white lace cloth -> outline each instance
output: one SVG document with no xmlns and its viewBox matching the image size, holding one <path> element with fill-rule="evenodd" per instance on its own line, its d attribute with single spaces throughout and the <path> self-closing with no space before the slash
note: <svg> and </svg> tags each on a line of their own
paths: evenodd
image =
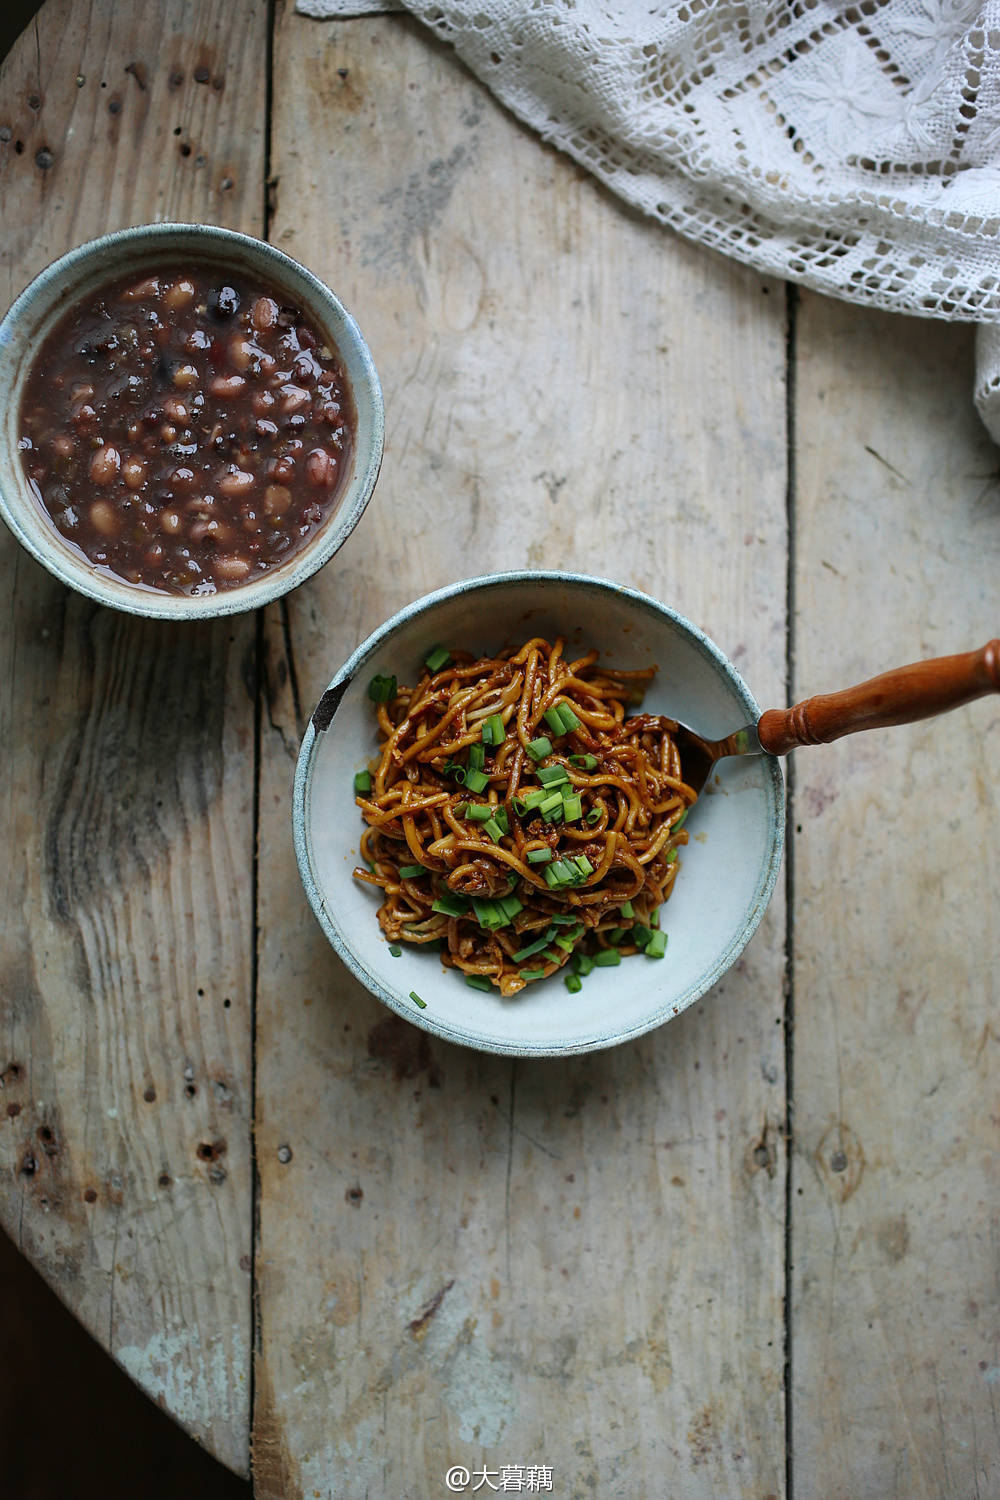
<svg viewBox="0 0 1000 1500">
<path fill-rule="evenodd" d="M 978 324 L 975 402 L 994 440 L 1000 442 L 1000 0 L 864 0 L 847 6 L 830 0 L 618 0 L 497 0 L 405 0 L 406 8 L 447 41 L 506 106 L 632 204 L 685 236 L 755 267 L 830 294 L 886 309 Z M 354 14 L 391 7 L 374 0 L 298 0 L 298 10 L 317 16 Z"/>
</svg>

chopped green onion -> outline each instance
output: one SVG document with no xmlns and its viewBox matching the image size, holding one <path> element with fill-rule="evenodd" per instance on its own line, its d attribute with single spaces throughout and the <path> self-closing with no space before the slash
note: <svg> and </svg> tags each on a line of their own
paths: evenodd
<svg viewBox="0 0 1000 1500">
<path fill-rule="evenodd" d="M 484 745 L 498 746 L 504 743 L 505 737 L 505 731 L 501 714 L 492 714 L 483 722 L 481 733 L 482 741 Z"/>
<path fill-rule="evenodd" d="M 541 760 L 552 752 L 552 745 L 551 740 L 544 736 L 540 736 L 529 742 L 526 748 L 529 755 L 537 762 Z"/>
<path fill-rule="evenodd" d="M 395 944 L 389 946 L 388 951 L 392 957 L 397 958 L 401 956 L 402 952 L 401 947 Z"/>
<path fill-rule="evenodd" d="M 529 850 L 527 854 L 527 859 L 529 864 L 541 864 L 550 862 L 553 856 L 551 848 L 547 847 Z"/>
<path fill-rule="evenodd" d="M 586 855 L 574 856 L 574 861 L 577 867 L 583 876 L 587 877 L 592 874 L 594 868 Z"/>
<path fill-rule="evenodd" d="M 501 907 L 508 917 L 512 919 L 523 909 L 523 905 L 517 897 L 511 894 L 498 898 L 497 905 Z"/>
<path fill-rule="evenodd" d="M 614 946 L 618 946 L 621 942 L 624 935 L 625 929 L 619 927 L 615 927 L 606 932 L 607 941 Z"/>
<path fill-rule="evenodd" d="M 572 863 L 563 859 L 558 859 L 545 866 L 544 873 L 547 884 L 554 888 L 576 883 L 579 878 L 578 874 Z"/>
<path fill-rule="evenodd" d="M 571 937 L 567 934 L 556 936 L 555 941 L 556 945 L 566 952 L 572 952 L 576 939 Z"/>
<path fill-rule="evenodd" d="M 660 920 L 659 907 L 652 912 L 650 919 L 650 925 L 654 930 L 660 927 Z"/>
<path fill-rule="evenodd" d="M 579 926 L 582 932 L 582 924 L 579 923 L 577 916 L 565 914 L 554 914 L 550 916 L 550 920 L 553 926 Z"/>
<path fill-rule="evenodd" d="M 545 788 L 534 788 L 525 793 L 521 794 L 521 800 L 524 806 L 528 810 L 532 810 L 538 806 L 545 798 L 549 794 Z"/>
<path fill-rule="evenodd" d="M 606 967 L 617 966 L 621 961 L 621 954 L 617 948 L 604 949 L 597 953 L 594 958 L 594 963 L 596 967 Z"/>
<path fill-rule="evenodd" d="M 427 873 L 426 867 L 421 864 L 417 863 L 399 867 L 399 874 L 401 878 L 413 878 L 418 877 Z"/>
<path fill-rule="evenodd" d="M 524 969 L 519 971 L 519 977 L 527 981 L 541 979 L 545 977 L 545 969 Z"/>
<path fill-rule="evenodd" d="M 468 765 L 471 770 L 483 770 L 485 762 L 485 750 L 481 741 L 473 744 L 469 747 L 468 758 Z"/>
<path fill-rule="evenodd" d="M 503 831 L 500 826 L 495 817 L 490 817 L 483 825 L 485 831 L 494 843 L 498 843 L 503 836 Z"/>
<path fill-rule="evenodd" d="M 487 977 L 473 974 L 465 974 L 465 981 L 468 986 L 483 992 L 489 992 L 492 988 L 492 983 Z"/>
<path fill-rule="evenodd" d="M 503 834 L 509 834 L 509 822 L 505 806 L 499 805 L 494 810 L 494 819 L 500 828 Z"/>
<path fill-rule="evenodd" d="M 545 711 L 543 716 L 546 722 L 556 735 L 562 735 L 568 732 L 566 725 L 563 719 L 561 705 L 553 705 Z"/>
<path fill-rule="evenodd" d="M 633 942 L 640 948 L 644 948 L 653 936 L 653 929 L 641 924 L 637 924 L 633 926 L 630 934 Z"/>
<path fill-rule="evenodd" d="M 369 682 L 368 693 L 370 699 L 377 703 L 388 703 L 397 696 L 397 679 L 395 675 L 387 676 L 378 674 Z"/>
<path fill-rule="evenodd" d="M 596 769 L 598 762 L 596 756 L 589 753 L 583 754 L 573 754 L 568 757 L 570 762 L 573 766 L 588 770 L 592 770 Z"/>
<path fill-rule="evenodd" d="M 489 803 L 469 803 L 466 808 L 465 813 L 466 820 L 485 823 L 492 818 L 494 809 Z"/>
<path fill-rule="evenodd" d="M 436 673 L 451 661 L 451 654 L 444 646 L 436 645 L 425 659 L 425 665 L 432 673 Z"/>
<path fill-rule="evenodd" d="M 460 784 L 465 784 L 467 773 L 465 768 L 457 762 L 450 761 L 445 763 L 444 774 L 451 777 Z"/>
<path fill-rule="evenodd" d="M 645 948 L 646 957 L 660 959 L 664 957 L 667 944 L 667 934 L 661 931 L 654 931 Z"/>
<path fill-rule="evenodd" d="M 487 899 L 480 900 L 473 897 L 472 905 L 475 915 L 480 925 L 486 930 L 490 930 L 507 925 L 510 919 L 497 902 Z"/>
<path fill-rule="evenodd" d="M 548 787 L 568 782 L 568 775 L 564 767 L 558 764 L 552 766 L 540 767 L 537 773 L 540 781 Z"/>
<path fill-rule="evenodd" d="M 677 857 L 677 849 L 670 849 L 665 858 L 665 863 L 669 865 L 676 861 Z"/>
<path fill-rule="evenodd" d="M 582 982 L 578 975 L 572 973 L 565 976 L 564 982 L 567 989 L 570 993 L 579 993 L 582 989 Z"/>
<path fill-rule="evenodd" d="M 573 967 L 576 973 L 583 977 L 585 977 L 590 974 L 595 966 L 594 959 L 586 954 L 578 953 L 573 956 L 572 963 Z"/>
<path fill-rule="evenodd" d="M 557 965 L 561 965 L 564 961 L 564 955 L 560 952 L 556 952 L 550 949 L 544 952 L 543 956 L 550 962 Z"/>
<path fill-rule="evenodd" d="M 550 938 L 546 935 L 539 938 L 522 948 L 513 955 L 514 962 L 520 962 L 525 959 L 530 957 L 547 947 L 550 940 Z"/>
<path fill-rule="evenodd" d="M 690 808 L 688 807 L 684 809 L 681 815 L 671 827 L 671 833 L 675 832 L 683 827 L 689 812 Z"/>
<path fill-rule="evenodd" d="M 431 911 L 451 917 L 461 917 L 467 913 L 469 904 L 467 898 L 455 893 L 448 893 L 434 900 Z"/>
<path fill-rule="evenodd" d="M 419 1008 L 426 1008 L 426 1003 L 414 990 L 409 993 L 409 997 Z"/>
<path fill-rule="evenodd" d="M 456 818 L 462 819 L 466 816 L 468 804 L 463 803 L 459 803 L 454 806 L 453 811 Z"/>
<path fill-rule="evenodd" d="M 587 814 L 586 819 L 587 823 L 592 825 L 600 821 L 601 815 L 601 809 L 595 806 L 591 808 Z"/>
<path fill-rule="evenodd" d="M 563 817 L 563 801 L 561 795 L 557 792 L 540 804 L 538 810 L 544 821 L 549 822 L 557 821 Z"/>
<path fill-rule="evenodd" d="M 582 818 L 582 802 L 579 794 L 574 793 L 563 798 L 563 816 L 566 821 L 574 821 Z"/>
<path fill-rule="evenodd" d="M 621 904 L 620 911 L 621 915 L 629 918 L 633 918 L 635 914 L 633 905 L 631 899 Z"/>
<path fill-rule="evenodd" d="M 572 732 L 582 727 L 580 720 L 569 703 L 564 703 L 560 706 L 562 719 L 566 732 Z"/>
<path fill-rule="evenodd" d="M 354 790 L 356 794 L 365 794 L 371 791 L 372 784 L 372 780 L 370 772 L 366 770 L 355 773 L 354 782 Z"/>
<path fill-rule="evenodd" d="M 487 787 L 490 778 L 483 770 L 469 769 L 464 771 L 463 777 L 466 788 L 473 793 L 480 793 Z"/>
</svg>

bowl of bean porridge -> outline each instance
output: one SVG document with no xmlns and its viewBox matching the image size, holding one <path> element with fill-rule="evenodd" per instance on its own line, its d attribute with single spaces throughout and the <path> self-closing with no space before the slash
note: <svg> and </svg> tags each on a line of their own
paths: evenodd
<svg viewBox="0 0 1000 1500">
<path fill-rule="evenodd" d="M 151 618 L 203 618 L 255 609 L 295 588 L 325 564 L 356 526 L 374 489 L 383 450 L 384 418 L 380 385 L 368 348 L 355 322 L 331 290 L 310 271 L 269 244 L 229 230 L 201 225 L 162 224 L 127 229 L 80 246 L 46 268 L 14 302 L 0 326 L 0 380 L 6 393 L 0 432 L 0 515 L 23 546 L 61 581 L 98 602 Z"/>
</svg>

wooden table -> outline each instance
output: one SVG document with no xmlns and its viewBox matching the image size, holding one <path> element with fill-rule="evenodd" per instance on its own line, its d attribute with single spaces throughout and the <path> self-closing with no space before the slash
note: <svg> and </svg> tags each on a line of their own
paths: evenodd
<svg viewBox="0 0 1000 1500">
<path fill-rule="evenodd" d="M 324 941 L 299 888 L 290 838 L 290 784 L 303 717 L 350 648 L 391 611 L 434 586 L 490 568 L 563 565 L 614 577 L 665 599 L 709 630 L 767 704 L 841 685 L 902 661 L 978 645 L 997 631 L 1000 498 L 996 454 L 970 407 L 970 330 L 884 316 L 797 292 L 685 244 L 640 219 L 506 115 L 455 58 L 406 17 L 317 24 L 256 0 L 163 0 L 156 6 L 51 0 L 2 68 L 3 303 L 56 254 L 109 227 L 158 218 L 213 220 L 269 237 L 329 280 L 360 319 L 384 382 L 389 436 L 382 478 L 363 524 L 319 577 L 263 616 L 179 629 L 114 615 L 66 592 L 3 535 L 5 762 L 0 1110 L 2 1224 L 74 1312 L 149 1394 L 264 1497 L 445 1495 L 445 1471 L 548 1465 L 556 1496 L 966 1499 L 1000 1495 L 997 1200 L 998 699 L 933 722 L 800 753 L 791 769 L 787 875 L 760 932 L 724 983 L 670 1026 L 621 1049 L 566 1061 L 513 1062 L 444 1046 L 387 1013 L 351 980 Z"/>
</svg>

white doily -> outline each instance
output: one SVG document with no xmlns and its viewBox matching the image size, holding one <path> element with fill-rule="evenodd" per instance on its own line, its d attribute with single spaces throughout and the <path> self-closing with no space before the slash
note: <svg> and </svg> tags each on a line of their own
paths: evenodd
<svg viewBox="0 0 1000 1500">
<path fill-rule="evenodd" d="M 820 291 L 885 309 L 979 324 L 975 402 L 994 439 L 1000 443 L 1000 0 L 864 0 L 849 6 L 826 0 L 684 0 L 668 5 L 622 0 L 616 6 L 591 0 L 405 1 L 406 7 L 445 40 L 508 108 L 633 205 L 684 235 L 755 267 Z M 314 15 L 342 15 L 376 8 L 379 0 L 298 0 L 298 10 Z"/>
</svg>

